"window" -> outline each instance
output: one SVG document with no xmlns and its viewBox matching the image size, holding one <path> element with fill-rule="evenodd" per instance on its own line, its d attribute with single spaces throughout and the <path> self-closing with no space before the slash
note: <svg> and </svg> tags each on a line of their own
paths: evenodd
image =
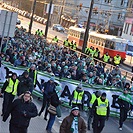
<svg viewBox="0 0 133 133">
<path fill-rule="evenodd" d="M 121 0 L 121 5 L 124 5 L 124 1 L 126 0 Z"/>
<path fill-rule="evenodd" d="M 81 33 L 80 38 L 80 39 L 84 39 L 84 33 Z"/>
<path fill-rule="evenodd" d="M 127 24 L 127 27 L 125 33 L 128 34 L 129 24 Z"/>
<path fill-rule="evenodd" d="M 125 23 L 124 32 L 125 34 L 127 27 L 127 23 Z"/>
</svg>

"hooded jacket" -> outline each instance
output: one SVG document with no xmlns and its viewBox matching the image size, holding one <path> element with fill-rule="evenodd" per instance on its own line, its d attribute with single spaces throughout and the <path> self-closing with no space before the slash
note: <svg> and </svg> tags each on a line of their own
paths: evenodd
<svg viewBox="0 0 133 133">
<path fill-rule="evenodd" d="M 27 102 L 24 102 L 23 95 L 21 95 L 18 99 L 14 100 L 14 101 L 11 106 L 9 110 L 7 111 L 3 117 L 3 122 L 4 120 L 5 122 L 11 113 L 11 116 L 10 123 L 16 125 L 18 127 L 28 127 L 30 122 L 30 120 L 32 117 L 36 117 L 38 113 L 37 111 L 37 107 L 36 106 L 31 100 Z M 26 113 L 26 117 L 25 115 Z"/>
<path fill-rule="evenodd" d="M 70 113 L 70 115 L 65 118 L 64 119 L 60 127 L 60 132 L 58 133 L 73 133 L 70 131 L 71 127 L 74 117 L 72 113 Z M 78 129 L 79 133 L 86 133 L 86 125 L 83 118 L 82 117 L 81 118 L 79 114 L 78 119 Z"/>
</svg>

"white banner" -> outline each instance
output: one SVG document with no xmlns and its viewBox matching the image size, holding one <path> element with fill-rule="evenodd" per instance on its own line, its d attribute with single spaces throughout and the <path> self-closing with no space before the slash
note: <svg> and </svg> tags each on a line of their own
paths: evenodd
<svg viewBox="0 0 133 133">
<path fill-rule="evenodd" d="M 111 115 L 116 116 L 120 115 L 119 114 L 119 106 L 117 102 L 118 97 L 121 93 L 122 95 L 122 90 L 116 89 L 118 88 L 113 88 L 99 85 L 95 85 L 91 86 L 87 84 L 83 83 L 83 88 L 85 92 L 85 101 L 84 108 L 86 111 L 87 107 L 87 103 L 90 98 L 91 95 L 94 91 L 99 90 L 102 92 L 105 92 L 107 94 L 107 98 L 109 101 L 110 105 Z M 55 78 L 55 82 L 59 84 L 63 89 L 62 95 L 62 99 L 65 103 L 64 104 L 65 106 L 69 106 L 69 99 L 72 93 L 80 82 L 78 81 L 73 80 L 69 79 L 63 79 L 65 78 L 60 79 L 56 77 Z M 1 80 L 1 84 L 5 83 L 7 71 L 6 67 L 11 71 L 17 73 L 18 76 L 22 74 L 24 70 L 28 69 L 27 68 L 17 67 L 15 67 L 3 61 L 0 74 Z M 50 75 L 46 73 L 38 72 L 38 79 L 39 83 L 41 83 L 41 79 L 45 80 L 45 82 L 47 82 L 51 76 Z M 42 97 L 41 91 L 40 90 L 37 85 L 33 93 L 37 96 Z M 132 95 L 133 97 L 133 94 Z"/>
</svg>

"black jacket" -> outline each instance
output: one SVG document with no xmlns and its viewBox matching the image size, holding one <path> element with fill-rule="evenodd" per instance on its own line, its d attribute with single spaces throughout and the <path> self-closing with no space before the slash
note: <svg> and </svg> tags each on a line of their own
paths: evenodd
<svg viewBox="0 0 133 133">
<path fill-rule="evenodd" d="M 26 78 L 24 76 L 20 76 L 19 79 L 20 82 L 18 88 L 18 95 L 20 95 L 26 91 L 31 91 L 32 93 L 34 86 L 33 81 L 30 77 Z"/>
<path fill-rule="evenodd" d="M 19 127 L 28 127 L 29 125 L 30 120 L 32 117 L 36 117 L 37 115 L 38 114 L 36 105 L 32 102 L 30 101 L 26 102 L 25 103 L 23 99 L 15 99 L 10 108 L 5 114 L 3 117 L 3 122 L 4 120 L 5 122 L 11 113 L 11 116 L 10 123 L 15 125 Z M 24 115 L 25 113 L 26 115 L 26 116 Z"/>
</svg>

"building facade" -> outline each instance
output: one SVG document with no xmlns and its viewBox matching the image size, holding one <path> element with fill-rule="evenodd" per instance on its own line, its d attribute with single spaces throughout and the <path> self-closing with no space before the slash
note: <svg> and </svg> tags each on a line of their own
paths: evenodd
<svg viewBox="0 0 133 133">
<path fill-rule="evenodd" d="M 128 12 L 127 11 L 126 16 L 123 29 L 122 33 L 122 37 L 128 40 L 133 42 L 133 0 L 129 0 L 129 2 L 127 10 Z"/>
</svg>

